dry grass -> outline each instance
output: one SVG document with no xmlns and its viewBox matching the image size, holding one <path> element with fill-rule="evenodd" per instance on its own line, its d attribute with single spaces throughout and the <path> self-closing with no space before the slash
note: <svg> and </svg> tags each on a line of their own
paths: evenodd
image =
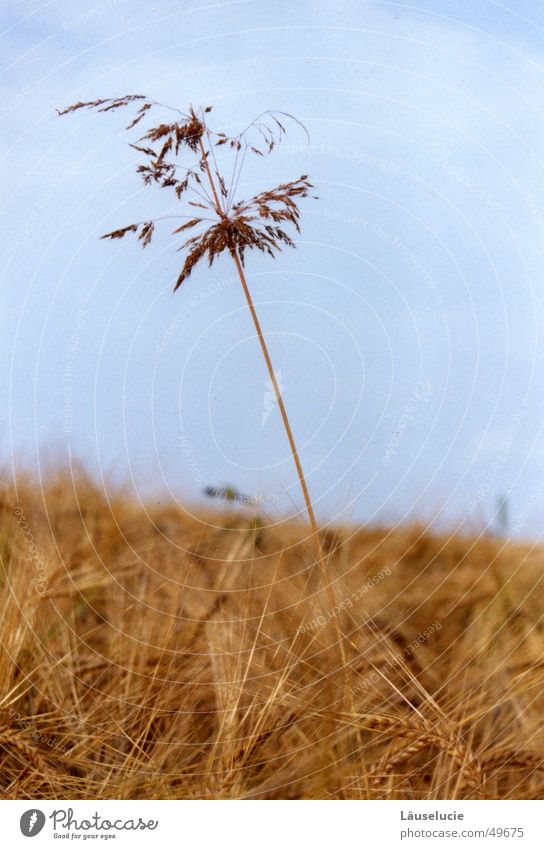
<svg viewBox="0 0 544 849">
<path fill-rule="evenodd" d="M 432 536 L 416 528 L 388 530 L 344 527 L 322 532 L 347 657 L 347 669 L 339 669 L 334 622 L 304 526 L 293 523 L 271 525 L 235 513 L 191 516 L 173 505 L 142 507 L 120 496 L 108 501 L 90 482 L 61 476 L 42 489 L 29 483 L 2 492 L 1 532 L 2 563 L 0 689 L 0 779 L 3 798 L 406 798 L 541 798 L 544 788 L 541 590 L 544 562 L 541 551 L 490 540 Z M 352 691 L 348 710 L 342 693 L 346 677 Z"/>
</svg>

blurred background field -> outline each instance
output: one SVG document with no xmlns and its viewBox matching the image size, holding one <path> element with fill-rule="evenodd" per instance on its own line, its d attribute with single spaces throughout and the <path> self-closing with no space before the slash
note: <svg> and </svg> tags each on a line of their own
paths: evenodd
<svg viewBox="0 0 544 849">
<path fill-rule="evenodd" d="M 18 481 L 17 491 L 6 482 L 1 493 L 1 528 L 0 791 L 3 798 L 253 798 L 340 799 L 540 798 L 544 792 L 542 586 L 544 559 L 539 547 L 484 537 L 432 535 L 416 525 L 402 528 L 339 526 L 322 530 L 347 662 L 341 665 L 333 618 L 305 526 L 291 521 L 269 524 L 261 515 L 233 508 L 194 515 L 172 503 L 142 505 L 119 492 L 108 500 L 89 478 L 61 473 L 47 482 Z"/>
</svg>

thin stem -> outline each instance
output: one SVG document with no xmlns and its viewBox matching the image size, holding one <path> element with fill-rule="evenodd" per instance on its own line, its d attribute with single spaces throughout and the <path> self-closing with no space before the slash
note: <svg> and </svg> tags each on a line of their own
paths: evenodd
<svg viewBox="0 0 544 849">
<path fill-rule="evenodd" d="M 248 132 L 251 127 L 256 126 L 261 123 L 269 130 L 268 126 L 264 122 L 260 122 L 260 118 L 266 115 L 270 115 L 273 119 L 275 114 L 281 115 L 288 118 L 293 121 L 301 127 L 306 135 L 308 144 L 310 143 L 310 135 L 305 125 L 294 116 L 289 113 L 279 110 L 266 110 L 255 117 L 236 138 L 240 138 Z"/>
<path fill-rule="evenodd" d="M 292 432 L 281 393 L 277 381 L 268 350 L 254 306 L 241 263 L 237 253 L 233 250 L 231 254 L 237 269 L 251 315 L 274 390 L 290 446 L 303 494 L 310 523 L 313 533 L 317 535 L 318 530 L 314 512 L 305 478 Z M 321 549 L 321 544 L 318 539 L 319 548 Z"/>
<path fill-rule="evenodd" d="M 133 223 L 137 225 L 141 225 L 150 222 L 156 223 L 156 222 L 164 220 L 183 219 L 191 219 L 195 218 L 196 214 L 195 212 L 193 215 L 180 214 L 172 215 L 166 215 L 153 218 L 146 219 L 138 222 Z M 207 217 L 200 217 L 202 221 L 208 221 L 212 222 L 216 219 Z"/>
<path fill-rule="evenodd" d="M 182 115 L 187 118 L 189 116 L 181 110 L 170 105 L 158 101 L 152 98 L 148 98 L 148 101 L 156 105 L 170 110 Z"/>
<path fill-rule="evenodd" d="M 224 213 L 222 207 L 221 207 L 215 185 L 209 166 L 206 153 L 203 145 L 201 137 L 199 139 L 199 144 L 206 173 L 212 190 L 216 211 L 220 218 L 224 218 Z"/>
<path fill-rule="evenodd" d="M 229 184 L 229 188 L 225 204 L 227 213 L 228 214 L 230 210 L 230 203 L 232 195 L 234 183 L 234 179 L 236 174 L 237 167 L 240 156 L 240 148 L 237 146 L 236 150 L 234 163 L 232 171 L 231 179 Z"/>
<path fill-rule="evenodd" d="M 209 195 L 203 183 L 202 182 L 198 184 L 202 186 L 202 192 L 196 189 L 194 185 L 189 187 L 189 191 L 191 191 L 199 197 L 213 210 L 215 206 L 214 200 Z"/>
<path fill-rule="evenodd" d="M 204 121 L 205 132 L 209 148 L 209 152 L 213 158 L 214 168 L 216 175 L 219 179 L 219 171 L 215 154 L 214 146 L 211 141 L 210 136 L 210 132 L 207 126 Z"/>
<path fill-rule="evenodd" d="M 239 165 L 238 172 L 235 178 L 231 184 L 231 189 L 229 193 L 228 204 L 227 208 L 230 212 L 230 207 L 234 202 L 235 197 L 246 156 L 248 148 L 247 142 L 244 146 L 244 151 Z"/>
<path fill-rule="evenodd" d="M 317 556 L 325 582 L 328 599 L 331 611 L 335 611 L 336 603 L 319 534 L 314 512 L 306 481 L 281 393 L 275 374 L 264 336 L 258 318 L 240 259 L 236 251 L 232 250 L 231 254 L 237 269 L 268 371 L 274 390 L 302 490 L 311 528 L 317 551 Z M 347 658 L 337 616 L 335 613 L 335 621 L 338 643 L 343 666 L 345 690 L 344 695 L 346 703 L 350 704 L 350 695 L 346 680 L 347 670 Z"/>
</svg>

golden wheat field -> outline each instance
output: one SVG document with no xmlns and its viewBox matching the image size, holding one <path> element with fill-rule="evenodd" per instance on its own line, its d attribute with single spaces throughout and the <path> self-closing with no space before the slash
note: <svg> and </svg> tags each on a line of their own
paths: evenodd
<svg viewBox="0 0 544 849">
<path fill-rule="evenodd" d="M 1 793 L 4 798 L 81 799 L 536 799 L 544 793 L 542 583 L 544 559 L 540 549 L 495 540 L 432 535 L 419 528 L 329 528 L 320 532 L 337 610 L 333 611 L 303 523 L 273 523 L 234 511 L 192 513 L 172 504 L 141 504 L 121 494 L 108 498 L 88 478 L 60 475 L 46 484 L 20 483 L 2 488 L 1 705 Z M 337 624 L 342 635 L 342 653 L 337 642 Z"/>
</svg>

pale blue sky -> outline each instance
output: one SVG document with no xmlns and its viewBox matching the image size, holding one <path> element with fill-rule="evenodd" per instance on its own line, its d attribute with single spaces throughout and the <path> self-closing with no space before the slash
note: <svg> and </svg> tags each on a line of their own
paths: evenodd
<svg viewBox="0 0 544 849">
<path fill-rule="evenodd" d="M 141 497 L 168 492 L 182 502 L 198 499 L 203 485 L 231 484 L 259 499 L 270 518 L 303 505 L 277 409 L 268 410 L 266 374 L 243 297 L 228 260 L 199 268 L 175 296 L 170 293 L 181 263 L 166 226 L 144 253 L 131 238 L 117 244 L 97 240 L 105 230 L 171 210 L 171 199 L 143 187 L 133 170 L 138 157 L 128 149 L 124 115 L 82 113 L 59 120 L 54 110 L 77 100 L 139 92 L 176 106 L 212 102 L 217 129 L 239 128 L 266 107 L 291 111 L 309 128 L 311 144 L 295 127 L 280 151 L 248 167 L 239 190 L 246 194 L 307 172 L 317 187 L 319 201 L 305 201 L 297 251 L 285 251 L 275 262 L 257 254 L 248 258 L 248 277 L 269 342 L 319 515 L 326 520 L 398 521 L 421 517 L 478 528 L 495 512 L 497 497 L 509 492 L 510 524 L 521 535 L 540 534 L 544 515 L 543 376 L 543 296 L 544 6 L 534 2 L 298 2 L 158 2 L 94 0 L 87 4 L 55 2 L 3 3 L 2 152 L 2 256 L 4 451 L 43 471 L 52 458 L 80 457 L 96 475 L 131 480 Z"/>
</svg>

